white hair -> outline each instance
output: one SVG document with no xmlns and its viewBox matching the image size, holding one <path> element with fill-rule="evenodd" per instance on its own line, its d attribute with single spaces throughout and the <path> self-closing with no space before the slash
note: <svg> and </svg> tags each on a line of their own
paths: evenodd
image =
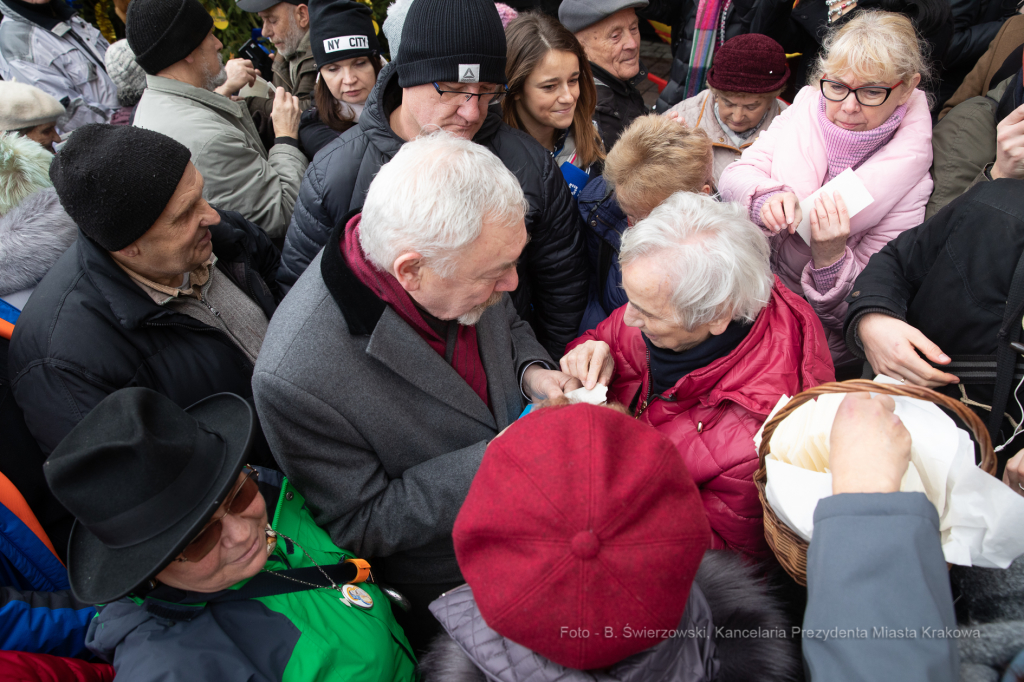
<svg viewBox="0 0 1024 682">
<path fill-rule="evenodd" d="M 702 193 L 676 192 L 653 210 L 648 217 L 624 232 L 619 253 L 620 265 L 625 266 L 641 258 L 663 254 L 671 259 L 673 270 L 679 274 L 670 301 L 677 320 L 688 332 L 730 313 L 733 320 L 753 321 L 768 302 L 774 281 L 769 262 L 770 251 L 767 239 L 747 217 L 743 208 L 737 203 L 722 203 Z"/>
<path fill-rule="evenodd" d="M 363 208 L 360 226 L 360 243 L 368 260 L 384 272 L 391 272 L 396 259 L 403 253 L 416 252 L 422 255 L 426 264 L 444 278 L 452 274 L 459 251 L 479 237 L 485 221 L 501 227 L 515 227 L 522 223 L 528 207 L 523 191 L 515 175 L 505 167 L 502 161 L 485 147 L 444 132 L 434 132 L 404 144 L 392 160 L 382 167 L 370 185 Z"/>
</svg>

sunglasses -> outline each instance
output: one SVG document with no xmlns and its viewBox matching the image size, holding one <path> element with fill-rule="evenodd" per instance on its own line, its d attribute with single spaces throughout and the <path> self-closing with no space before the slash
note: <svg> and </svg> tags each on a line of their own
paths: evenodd
<svg viewBox="0 0 1024 682">
<path fill-rule="evenodd" d="M 216 518 L 211 520 L 184 549 L 174 561 L 179 562 L 199 562 L 213 550 L 219 542 L 223 528 L 222 519 L 228 514 L 238 515 L 246 510 L 259 492 L 257 481 L 259 472 L 247 464 L 243 470 L 245 475 L 242 481 L 237 484 L 228 495 L 224 504 L 225 512 Z"/>
</svg>

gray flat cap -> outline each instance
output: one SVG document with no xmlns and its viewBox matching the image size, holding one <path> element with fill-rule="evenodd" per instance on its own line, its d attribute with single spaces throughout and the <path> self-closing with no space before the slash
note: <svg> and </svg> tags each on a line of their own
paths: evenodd
<svg viewBox="0 0 1024 682">
<path fill-rule="evenodd" d="M 623 9 L 632 8 L 638 9 L 648 7 L 649 0 L 563 0 L 558 11 L 558 19 L 569 31 L 576 33 L 590 26 Z"/>
</svg>

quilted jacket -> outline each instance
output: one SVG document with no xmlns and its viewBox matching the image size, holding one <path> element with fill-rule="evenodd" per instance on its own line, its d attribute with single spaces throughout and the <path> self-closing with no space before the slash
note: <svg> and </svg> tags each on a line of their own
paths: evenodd
<svg viewBox="0 0 1024 682">
<path fill-rule="evenodd" d="M 421 660 L 422 682 L 634 682 L 736 682 L 756 679 L 760 682 L 793 681 L 798 664 L 795 641 L 789 638 L 778 599 L 755 575 L 756 570 L 731 552 L 707 551 L 698 570 L 676 635 L 604 669 L 583 671 L 565 668 L 508 639 L 488 627 L 478 609 L 471 588 L 466 584 L 439 597 L 429 607 L 449 636 L 438 637 Z M 759 636 L 751 637 L 739 633 L 757 632 Z"/>
<path fill-rule="evenodd" d="M 822 326 L 808 303 L 787 289 L 776 277 L 770 301 L 754 322 L 746 338 L 730 353 L 703 368 L 687 374 L 662 395 L 650 396 L 647 349 L 638 329 L 623 324 L 625 305 L 614 312 L 607 320 L 569 345 L 570 349 L 590 339 L 608 342 L 616 366 L 607 397 L 630 407 L 638 417 L 663 432 L 677 445 L 701 494 L 712 531 L 712 549 L 732 549 L 755 558 L 766 558 L 770 553 L 764 537 L 762 509 L 752 477 L 759 463 L 752 439 L 782 394 L 791 396 L 803 390 L 834 379 L 834 371 Z"/>
<path fill-rule="evenodd" d="M 873 203 L 852 218 L 844 262 L 832 288 L 824 293 L 818 293 L 811 275 L 811 250 L 801 237 L 784 232 L 772 237 L 772 269 L 790 289 L 802 294 L 811 304 L 825 328 L 834 359 L 838 363 L 852 358 L 843 341 L 842 328 L 847 306 L 845 299 L 852 289 L 854 281 L 872 255 L 900 233 L 921 223 L 933 185 L 929 170 L 932 160 L 932 124 L 924 91 L 916 90 L 907 102 L 907 112 L 891 140 L 854 170 L 874 199 Z M 721 176 L 718 187 L 724 201 L 738 201 L 748 209 L 757 197 L 779 190 L 791 191 L 802 199 L 819 189 L 828 173 L 828 160 L 825 140 L 818 120 L 819 92 L 814 87 L 804 87 L 786 111 L 779 115 L 737 161 L 728 166 Z"/>
<path fill-rule="evenodd" d="M 527 134 L 504 125 L 498 113 L 492 109 L 473 140 L 494 153 L 519 180 L 529 205 L 525 221 L 530 240 L 519 261 L 519 287 L 510 294 L 520 317 L 532 325 L 539 341 L 553 357 L 560 357 L 566 344 L 575 337 L 585 307 L 588 283 L 582 237 L 576 207 L 563 176 L 547 151 Z M 278 279 L 285 291 L 292 286 L 326 242 L 330 231 L 351 211 L 362 206 L 368 187 L 379 169 L 395 155 L 405 142 L 392 131 L 387 120 L 402 96 L 393 62 L 383 68 L 357 124 L 320 150 L 306 172 L 284 244 Z"/>
</svg>

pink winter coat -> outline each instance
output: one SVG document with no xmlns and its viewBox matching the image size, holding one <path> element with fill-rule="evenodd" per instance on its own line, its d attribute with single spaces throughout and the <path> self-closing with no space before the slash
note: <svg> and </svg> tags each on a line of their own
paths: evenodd
<svg viewBox="0 0 1024 682">
<path fill-rule="evenodd" d="M 922 223 L 933 184 L 929 171 L 932 161 L 932 123 L 925 94 L 917 89 L 907 102 L 907 111 L 893 138 L 855 170 L 875 201 L 851 220 L 851 233 L 847 241 L 846 259 L 832 289 L 822 295 L 818 292 L 811 277 L 811 248 L 798 236 L 785 231 L 772 238 L 772 269 L 788 287 L 806 298 L 822 321 L 835 364 L 853 359 L 843 341 L 842 328 L 847 308 L 845 299 L 851 292 L 854 281 L 873 254 L 902 232 Z M 820 94 L 816 88 L 809 86 L 802 89 L 791 106 L 776 118 L 739 160 L 727 167 L 719 182 L 719 190 L 724 200 L 741 202 L 748 210 L 753 200 L 759 196 L 776 190 L 793 191 L 801 200 L 821 187 L 828 173 L 825 142 L 817 117 Z"/>
<path fill-rule="evenodd" d="M 628 406 L 636 404 L 637 418 L 653 426 L 674 442 L 700 492 L 712 531 L 712 549 L 730 549 L 759 560 L 770 556 L 763 529 L 763 510 L 752 478 L 760 463 L 752 438 L 783 394 L 790 396 L 836 378 L 821 326 L 807 303 L 776 280 L 767 306 L 761 311 L 744 340 L 727 355 L 681 378 L 673 387 L 660 396 L 649 396 L 650 376 L 646 346 L 639 330 L 624 324 L 625 305 L 615 311 L 597 327 L 569 344 L 566 352 L 589 340 L 605 341 L 610 347 L 615 366 L 607 399 Z"/>
</svg>

